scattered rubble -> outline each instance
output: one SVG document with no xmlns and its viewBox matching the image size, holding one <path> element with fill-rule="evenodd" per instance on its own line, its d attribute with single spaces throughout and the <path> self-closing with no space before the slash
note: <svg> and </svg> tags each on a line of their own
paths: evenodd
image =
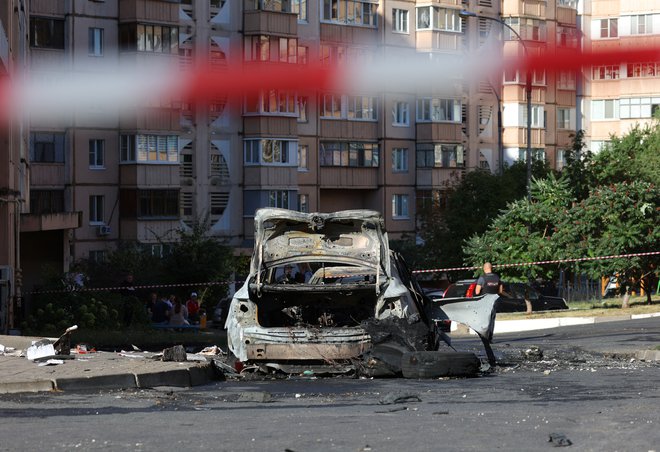
<svg viewBox="0 0 660 452">
<path fill-rule="evenodd" d="M 387 393 L 379 400 L 379 404 L 384 405 L 403 403 L 414 402 L 420 402 L 422 401 L 418 395 L 413 393 Z"/>
<path fill-rule="evenodd" d="M 570 446 L 572 445 L 572 441 L 565 436 L 565 435 L 557 433 L 551 433 L 549 436 L 548 442 L 554 447 L 563 447 Z"/>
<path fill-rule="evenodd" d="M 178 345 L 173 347 L 167 348 L 163 350 L 162 361 L 166 361 L 183 362 L 187 361 L 187 354 L 185 349 L 182 345 Z"/>
</svg>

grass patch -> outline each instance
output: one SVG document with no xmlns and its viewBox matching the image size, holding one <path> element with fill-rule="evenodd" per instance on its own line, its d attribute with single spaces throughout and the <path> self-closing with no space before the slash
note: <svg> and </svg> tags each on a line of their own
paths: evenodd
<svg viewBox="0 0 660 452">
<path fill-rule="evenodd" d="M 630 303 L 630 307 L 626 309 L 621 308 L 622 301 L 621 298 L 607 299 L 601 302 L 597 300 L 590 301 L 570 302 L 568 310 L 558 311 L 553 311 L 535 312 L 530 315 L 523 313 L 505 313 L 497 314 L 497 319 L 505 320 L 535 319 L 565 317 L 589 317 L 622 316 L 660 312 L 660 299 L 656 298 L 651 301 L 654 304 L 648 305 L 645 297 L 631 297 Z"/>
</svg>

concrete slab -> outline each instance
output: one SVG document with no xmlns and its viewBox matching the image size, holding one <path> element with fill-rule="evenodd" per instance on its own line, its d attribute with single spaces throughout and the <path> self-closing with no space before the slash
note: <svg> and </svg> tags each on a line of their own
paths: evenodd
<svg viewBox="0 0 660 452">
<path fill-rule="evenodd" d="M 131 373 L 125 373 L 123 374 L 101 375 L 86 377 L 70 377 L 56 378 L 55 383 L 57 389 L 67 391 L 77 391 L 107 389 L 124 389 L 137 388 L 137 384 L 135 375 Z"/>
<path fill-rule="evenodd" d="M 54 382 L 51 380 L 37 380 L 33 381 L 27 381 L 5 382 L 0 383 L 0 394 L 7 394 L 31 392 L 46 392 L 54 390 L 55 386 Z"/>
</svg>

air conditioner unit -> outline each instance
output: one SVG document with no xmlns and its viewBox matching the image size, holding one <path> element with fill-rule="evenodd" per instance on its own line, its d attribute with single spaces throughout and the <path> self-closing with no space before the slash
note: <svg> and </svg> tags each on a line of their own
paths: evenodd
<svg viewBox="0 0 660 452">
<path fill-rule="evenodd" d="M 111 232 L 111 227 L 106 225 L 100 225 L 99 227 L 98 225 L 97 234 L 99 236 L 106 236 L 110 234 Z"/>
</svg>

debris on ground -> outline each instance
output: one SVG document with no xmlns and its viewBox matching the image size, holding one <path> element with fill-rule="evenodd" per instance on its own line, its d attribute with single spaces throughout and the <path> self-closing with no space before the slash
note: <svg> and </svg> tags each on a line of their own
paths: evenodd
<svg viewBox="0 0 660 452">
<path fill-rule="evenodd" d="M 531 346 L 531 347 L 527 349 L 523 352 L 524 356 L 527 360 L 532 362 L 541 361 L 543 358 L 543 350 L 536 346 Z"/>
<path fill-rule="evenodd" d="M 219 346 L 216 345 L 212 346 L 206 347 L 196 354 L 198 354 L 208 356 L 224 355 L 225 353 Z"/>
<path fill-rule="evenodd" d="M 399 393 L 393 392 L 385 395 L 379 400 L 379 404 L 383 405 L 403 403 L 414 402 L 420 402 L 422 401 L 417 394 L 409 393 Z"/>
<path fill-rule="evenodd" d="M 163 352 L 162 361 L 166 361 L 183 362 L 187 361 L 187 354 L 185 349 L 182 344 L 168 348 L 164 349 Z"/>
<path fill-rule="evenodd" d="M 269 392 L 262 391 L 260 392 L 244 392 L 240 393 L 238 397 L 237 402 L 250 402 L 265 403 L 269 403 L 273 401 L 272 396 Z"/>
<path fill-rule="evenodd" d="M 32 361 L 43 358 L 53 357 L 56 355 L 54 346 L 52 342 L 48 339 L 43 339 L 33 343 L 26 351 L 26 355 L 28 360 Z"/>
<path fill-rule="evenodd" d="M 553 447 L 565 447 L 570 446 L 572 445 L 572 441 L 565 436 L 565 435 L 557 433 L 550 433 L 549 436 L 548 442 L 550 442 Z"/>
<path fill-rule="evenodd" d="M 73 325 L 65 330 L 65 332 L 52 344 L 58 355 L 70 355 L 71 347 L 71 333 L 79 328 L 77 325 Z"/>
<path fill-rule="evenodd" d="M 41 362 L 37 365 L 40 367 L 54 365 L 59 365 L 64 363 L 64 360 L 60 359 L 48 359 L 48 360 Z"/>
<path fill-rule="evenodd" d="M 82 343 L 76 345 L 75 351 L 77 354 L 81 354 L 96 353 L 96 349 L 94 347 L 87 344 Z"/>
<path fill-rule="evenodd" d="M 22 350 L 18 350 L 12 347 L 7 347 L 1 344 L 0 345 L 0 355 L 3 356 L 7 356 L 20 357 L 24 356 L 23 352 Z"/>
</svg>

